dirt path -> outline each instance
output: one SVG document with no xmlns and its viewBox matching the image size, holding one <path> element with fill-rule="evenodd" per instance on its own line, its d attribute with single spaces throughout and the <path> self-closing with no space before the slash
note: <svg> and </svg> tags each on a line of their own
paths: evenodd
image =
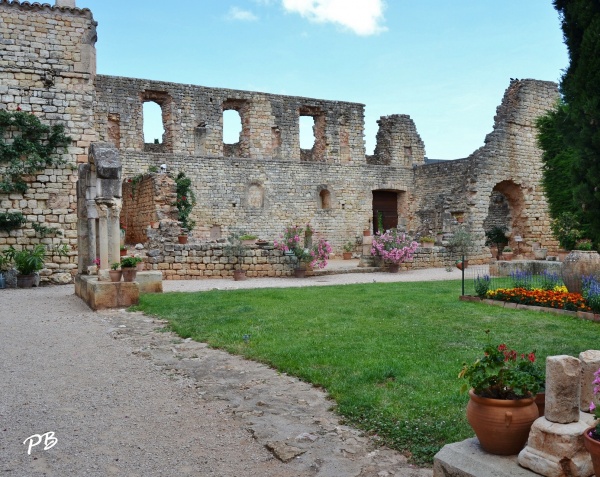
<svg viewBox="0 0 600 477">
<path fill-rule="evenodd" d="M 163 325 L 141 314 L 119 310 L 93 314 L 74 294 L 70 285 L 27 290 L 0 290 L 0 472 L 7 476 L 111 476 L 281 476 L 390 476 L 409 477 L 432 476 L 431 469 L 412 468 L 401 454 L 376 447 L 356 430 L 339 424 L 336 415 L 329 411 L 331 404 L 323 393 L 302 382 L 263 366 L 158 330 Z M 24 440 L 37 434 L 33 440 L 30 456 Z"/>
</svg>

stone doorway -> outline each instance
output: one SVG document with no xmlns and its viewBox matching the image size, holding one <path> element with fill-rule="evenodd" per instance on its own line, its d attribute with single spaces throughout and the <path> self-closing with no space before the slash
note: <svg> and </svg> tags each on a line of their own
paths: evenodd
<svg viewBox="0 0 600 477">
<path fill-rule="evenodd" d="M 506 180 L 495 185 L 490 195 L 488 214 L 484 222 L 484 230 L 488 230 L 494 227 L 506 227 L 507 231 L 507 235 L 514 246 L 514 236 L 521 236 L 525 238 L 529 230 L 528 226 L 528 222 L 524 214 L 524 197 L 523 192 L 520 186 L 510 180 Z"/>
<path fill-rule="evenodd" d="M 398 211 L 398 192 L 392 191 L 373 191 L 373 233 L 382 232 L 397 227 L 399 218 Z M 379 216 L 382 215 L 384 230 L 379 230 Z"/>
</svg>

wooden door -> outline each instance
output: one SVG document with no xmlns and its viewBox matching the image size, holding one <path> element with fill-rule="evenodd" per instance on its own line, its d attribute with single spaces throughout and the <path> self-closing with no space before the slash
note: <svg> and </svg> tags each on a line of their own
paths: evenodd
<svg viewBox="0 0 600 477">
<path fill-rule="evenodd" d="M 379 220 L 378 217 L 380 213 L 383 214 L 383 222 L 384 230 L 380 232 L 390 229 L 398 227 L 398 193 L 391 191 L 373 191 L 373 233 L 379 232 L 378 227 Z"/>
</svg>

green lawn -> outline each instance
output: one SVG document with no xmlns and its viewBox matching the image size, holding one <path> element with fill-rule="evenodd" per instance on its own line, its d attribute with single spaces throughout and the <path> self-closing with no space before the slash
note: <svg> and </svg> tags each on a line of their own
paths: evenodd
<svg viewBox="0 0 600 477">
<path fill-rule="evenodd" d="M 184 338 L 190 337 L 264 363 L 324 388 L 337 401 L 337 410 L 349 423 L 377 434 L 389 445 L 410 455 L 415 463 L 431 463 L 434 454 L 445 444 L 474 436 L 464 417 L 468 396 L 459 392 L 458 373 L 464 361 L 472 362 L 480 355 L 489 328 L 494 342 L 503 342 L 520 352 L 536 351 L 540 360 L 550 355 L 568 354 L 576 356 L 584 350 L 597 348 L 598 324 L 572 318 L 458 301 L 460 281 L 374 284 L 278 289 L 263 289 L 142 295 L 138 309 L 169 320 L 171 329 Z"/>
</svg>

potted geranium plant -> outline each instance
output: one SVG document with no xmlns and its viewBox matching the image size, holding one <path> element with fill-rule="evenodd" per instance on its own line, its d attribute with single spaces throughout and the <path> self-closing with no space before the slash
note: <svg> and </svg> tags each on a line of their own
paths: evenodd
<svg viewBox="0 0 600 477">
<path fill-rule="evenodd" d="M 137 274 L 137 264 L 142 261 L 139 257 L 128 256 L 122 258 L 120 263 L 123 277 L 123 281 L 128 282 L 134 282 Z"/>
<path fill-rule="evenodd" d="M 399 268 L 399 264 L 410 260 L 418 247 L 418 243 L 412 240 L 403 232 L 398 231 L 398 229 L 391 229 L 383 233 L 377 232 L 373 239 L 371 251 L 372 255 L 381 257 L 384 262 L 388 264 L 388 271 L 395 274 Z"/>
<path fill-rule="evenodd" d="M 306 228 L 298 226 L 289 226 L 285 228 L 284 233 L 279 237 L 283 240 L 274 241 L 274 246 L 286 254 L 293 254 L 297 260 L 297 266 L 294 271 L 296 277 L 301 278 L 305 276 L 307 263 L 310 267 L 324 268 L 327 264 L 331 251 L 331 246 L 325 239 L 321 238 L 314 244 L 311 236 L 315 233 L 308 223 Z"/>
<path fill-rule="evenodd" d="M 594 475 L 600 475 L 600 408 L 592 401 L 590 404 L 590 411 L 592 411 L 597 420 L 595 425 L 586 429 L 584 432 L 584 445 L 590 454 L 594 470 Z M 600 395 L 600 368 L 594 374 L 595 378 L 593 382 L 594 388 L 592 393 L 596 396 Z"/>
<path fill-rule="evenodd" d="M 109 275 L 112 283 L 113 282 L 120 282 L 121 280 L 122 274 L 122 270 L 118 267 L 120 267 L 120 262 L 116 262 L 111 264 L 111 268 L 109 271 Z"/>
<path fill-rule="evenodd" d="M 434 245 L 436 240 L 435 238 L 427 235 L 420 238 L 420 243 L 422 247 L 427 248 L 433 248 Z"/>
<path fill-rule="evenodd" d="M 351 241 L 347 241 L 343 246 L 343 259 L 346 260 L 350 260 L 352 257 L 352 253 L 354 249 L 355 245 L 355 242 Z"/>
<path fill-rule="evenodd" d="M 526 443 L 531 425 L 540 414 L 534 398 L 544 383 L 544 376 L 536 362 L 535 351 L 521 354 L 503 344 L 493 345 L 489 342 L 484 348 L 483 355 L 471 364 L 464 364 L 458 376 L 466 381 L 462 387 L 462 391 L 469 389 L 470 400 L 467 407 L 467 419 L 474 431 L 483 449 L 493 454 L 504 455 L 513 455 L 518 453 Z"/>
</svg>

